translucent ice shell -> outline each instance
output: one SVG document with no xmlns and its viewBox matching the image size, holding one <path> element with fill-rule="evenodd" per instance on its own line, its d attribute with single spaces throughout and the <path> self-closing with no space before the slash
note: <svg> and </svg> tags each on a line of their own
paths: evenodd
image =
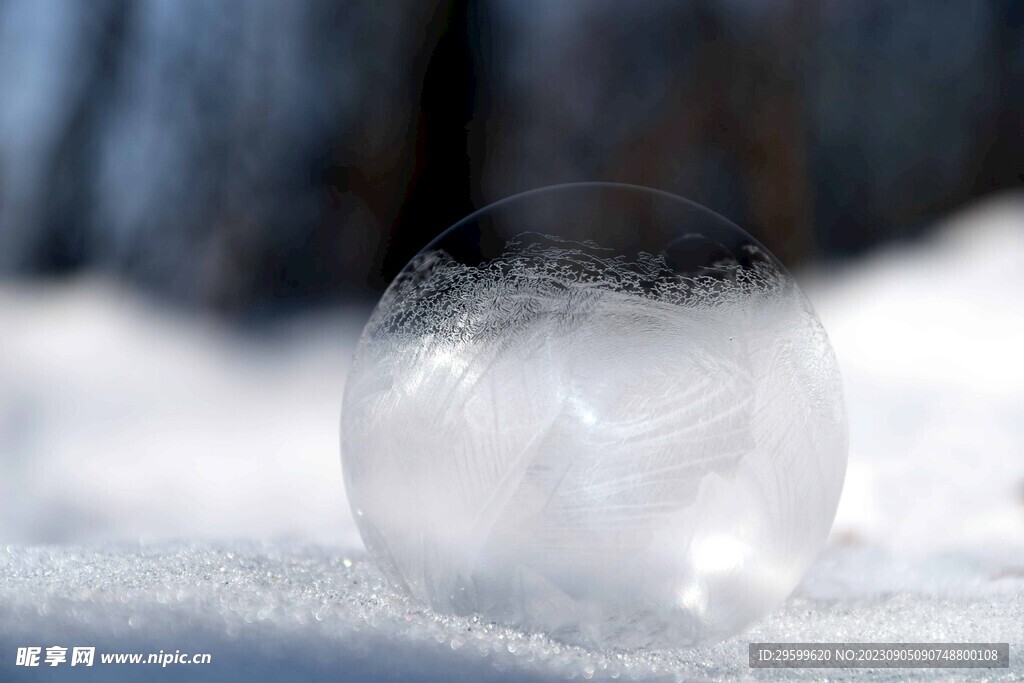
<svg viewBox="0 0 1024 683">
<path fill-rule="evenodd" d="M 791 592 L 825 540 L 836 509 L 846 466 L 846 423 L 837 364 L 823 327 L 792 277 L 766 249 L 726 219 L 670 194 L 614 183 L 557 186 L 512 197 L 469 216 L 425 248 L 390 285 L 364 330 L 347 381 L 341 426 L 346 491 L 366 547 L 395 585 L 442 613 L 471 614 L 589 646 L 624 648 L 679 647 L 727 637 L 776 606 Z"/>
</svg>

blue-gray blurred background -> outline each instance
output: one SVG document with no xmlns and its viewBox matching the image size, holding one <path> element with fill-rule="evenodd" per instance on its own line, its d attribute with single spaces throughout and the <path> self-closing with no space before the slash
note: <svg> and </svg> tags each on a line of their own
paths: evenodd
<svg viewBox="0 0 1024 683">
<path fill-rule="evenodd" d="M 988 192 L 1021 185 L 1024 171 L 1024 2 L 751 2 L 458 1 L 442 2 L 112 0 L 84 3 L 47 0 L 5 0 L 0 6 L 0 271 L 5 277 L 54 277 L 93 268 L 112 272 L 162 297 L 236 316 L 376 294 L 419 247 L 470 210 L 521 190 L 572 180 L 615 180 L 664 188 L 716 209 L 761 238 L 788 264 L 854 255 L 879 242 L 913 236 L 937 216 Z"/>
<path fill-rule="evenodd" d="M 597 0 L 392 1 L 0 0 L 0 543 L 181 536 L 298 536 L 358 542 L 347 519 L 337 456 L 337 415 L 350 346 L 376 296 L 414 253 L 454 221 L 494 200 L 542 185 L 581 180 L 621 181 L 665 189 L 713 208 L 752 232 L 802 278 L 832 334 L 846 377 L 851 416 L 851 470 L 838 528 L 848 539 L 877 532 L 895 543 L 915 542 L 952 498 L 962 495 L 963 539 L 1024 533 L 1020 346 L 1024 333 L 1020 274 L 1024 156 L 1024 2 L 839 0 L 624 2 Z M 894 469 L 931 487 L 924 498 L 909 498 Z M 893 516 L 907 523 L 905 538 L 894 536 Z M 995 459 L 981 468 L 979 450 Z"/>
</svg>

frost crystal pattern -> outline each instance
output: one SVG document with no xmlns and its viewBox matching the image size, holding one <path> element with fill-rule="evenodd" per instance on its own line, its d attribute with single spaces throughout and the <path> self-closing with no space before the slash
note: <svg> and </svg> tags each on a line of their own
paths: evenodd
<svg viewBox="0 0 1024 683">
<path fill-rule="evenodd" d="M 365 544 L 392 581 L 437 610 L 519 625 L 571 642 L 624 648 L 680 646 L 728 636 L 779 603 L 794 587 L 828 533 L 841 488 L 846 458 L 845 420 L 836 365 L 825 332 L 791 277 L 752 239 L 730 249 L 699 249 L 683 239 L 684 252 L 704 259 L 698 267 L 673 265 L 672 252 L 624 252 L 553 235 L 521 231 L 490 257 L 456 258 L 440 244 L 419 255 L 387 290 L 364 332 L 348 379 L 343 416 L 345 482 Z"/>
</svg>

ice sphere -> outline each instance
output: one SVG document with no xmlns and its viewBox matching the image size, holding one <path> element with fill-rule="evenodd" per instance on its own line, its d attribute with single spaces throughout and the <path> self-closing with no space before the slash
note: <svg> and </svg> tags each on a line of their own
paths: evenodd
<svg viewBox="0 0 1024 683">
<path fill-rule="evenodd" d="M 567 642 L 613 648 L 676 647 L 725 638 L 780 603 L 792 590 L 827 536 L 840 495 L 846 464 L 846 424 L 838 369 L 824 329 L 792 277 L 764 247 L 726 219 L 674 195 L 632 186 L 591 182 L 541 189 L 497 202 L 454 225 L 420 252 L 387 289 L 362 334 L 347 381 L 341 422 L 344 481 L 364 544 L 392 582 L 434 609 L 542 631 Z"/>
</svg>

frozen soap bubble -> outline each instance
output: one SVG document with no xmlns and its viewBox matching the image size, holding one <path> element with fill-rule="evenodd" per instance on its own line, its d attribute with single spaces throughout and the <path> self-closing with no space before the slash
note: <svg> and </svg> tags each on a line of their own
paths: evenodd
<svg viewBox="0 0 1024 683">
<path fill-rule="evenodd" d="M 386 291 L 361 337 L 347 382 L 341 427 L 345 484 L 365 546 L 395 584 L 439 612 L 468 614 L 549 634 L 566 642 L 612 648 L 677 647 L 729 636 L 785 599 L 827 537 L 840 494 L 846 463 L 846 427 L 839 372 L 825 331 L 792 277 L 764 247 L 724 218 L 673 195 L 631 186 L 599 183 L 557 186 L 502 200 L 454 225 L 417 255 Z"/>
</svg>

